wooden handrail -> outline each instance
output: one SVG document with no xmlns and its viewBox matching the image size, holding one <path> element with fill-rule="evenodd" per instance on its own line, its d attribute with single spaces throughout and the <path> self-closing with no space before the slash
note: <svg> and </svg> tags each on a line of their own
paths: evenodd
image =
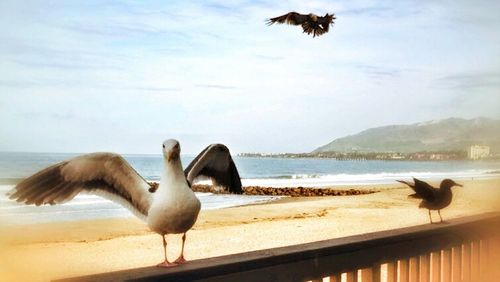
<svg viewBox="0 0 500 282">
<path fill-rule="evenodd" d="M 475 241 L 500 235 L 500 213 L 490 213 L 455 219 L 443 224 L 429 224 L 364 234 L 310 243 L 230 255 L 192 261 L 187 264 L 168 269 L 153 267 L 147 267 L 86 276 L 62 280 L 66 282 L 83 281 L 239 281 L 304 281 L 316 279 L 344 272 L 354 271 L 389 262 L 392 268 L 394 261 L 447 250 L 465 243 Z"/>
</svg>

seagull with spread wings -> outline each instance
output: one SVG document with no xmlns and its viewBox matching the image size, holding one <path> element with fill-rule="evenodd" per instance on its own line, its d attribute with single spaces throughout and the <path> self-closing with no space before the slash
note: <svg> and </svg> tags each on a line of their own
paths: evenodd
<svg viewBox="0 0 500 282">
<path fill-rule="evenodd" d="M 10 198 L 22 203 L 39 205 L 48 204 L 52 205 L 66 202 L 74 198 L 77 194 L 85 192 L 99 195 L 118 203 L 128 208 L 137 216 L 147 222 L 150 229 L 162 236 L 165 260 L 157 266 L 169 267 L 186 261 L 184 257 L 184 246 L 186 238 L 186 233 L 196 222 L 201 206 L 200 202 L 191 189 L 191 185 L 197 177 L 210 177 L 215 184 L 228 190 L 232 193 L 240 194 L 243 192 L 240 177 L 227 147 L 221 144 L 214 144 L 207 147 L 191 162 L 183 172 L 180 157 L 180 146 L 178 141 L 171 139 L 163 142 L 163 158 L 164 166 L 162 171 L 159 185 L 152 185 L 137 173 L 124 158 L 117 154 L 111 153 L 95 153 L 83 155 L 61 162 L 44 169 L 20 182 L 8 193 Z M 165 236 L 169 234 L 183 234 L 181 255 L 173 262 L 169 262 L 167 258 L 167 242 Z"/>
<path fill-rule="evenodd" d="M 301 25 L 303 32 L 309 34 L 307 35 L 313 34 L 313 38 L 317 36 L 323 35 L 329 31 L 329 26 L 334 24 L 334 21 L 336 18 L 333 13 L 331 15 L 327 13 L 325 16 L 318 16 L 311 13 L 307 15 L 296 13 L 298 12 L 291 12 L 284 15 L 272 18 L 267 21 L 267 25 L 271 25 L 275 23 L 279 23 L 281 24 L 286 23 L 292 25 Z"/>
<path fill-rule="evenodd" d="M 431 214 L 431 210 L 437 210 L 440 218 L 441 222 L 443 222 L 440 212 L 440 210 L 446 207 L 451 203 L 452 199 L 451 187 L 456 186 L 462 187 L 462 185 L 457 183 L 450 179 L 444 179 L 441 183 L 439 188 L 434 188 L 429 184 L 425 182 L 413 177 L 414 183 L 409 182 L 401 180 L 395 180 L 399 182 L 407 185 L 414 190 L 414 194 L 409 195 L 409 197 L 423 200 L 419 203 L 419 208 L 427 208 L 428 210 L 431 225 L 433 223 Z"/>
</svg>

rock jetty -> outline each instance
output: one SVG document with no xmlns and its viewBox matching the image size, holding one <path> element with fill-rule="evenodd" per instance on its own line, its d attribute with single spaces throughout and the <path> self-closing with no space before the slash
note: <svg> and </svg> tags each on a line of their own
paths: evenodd
<svg viewBox="0 0 500 282">
<path fill-rule="evenodd" d="M 339 196 L 358 195 L 375 193 L 380 190 L 368 189 L 345 189 L 329 188 L 307 187 L 282 187 L 278 188 L 274 187 L 250 186 L 246 186 L 242 188 L 245 195 L 260 195 L 279 196 L 302 197 L 331 196 Z M 211 185 L 193 185 L 192 189 L 196 192 L 208 192 L 216 194 L 228 193 Z"/>
</svg>

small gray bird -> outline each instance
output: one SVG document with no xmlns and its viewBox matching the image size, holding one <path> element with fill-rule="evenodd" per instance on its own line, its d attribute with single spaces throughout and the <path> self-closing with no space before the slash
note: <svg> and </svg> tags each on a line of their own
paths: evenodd
<svg viewBox="0 0 500 282">
<path fill-rule="evenodd" d="M 431 210 L 437 210 L 441 221 L 439 222 L 443 222 L 440 212 L 440 210 L 446 207 L 450 204 L 452 200 L 452 196 L 451 187 L 456 186 L 463 187 L 462 185 L 457 183 L 450 179 L 444 179 L 441 183 L 439 188 L 435 188 L 425 182 L 413 177 L 414 183 L 409 182 L 401 180 L 396 180 L 399 182 L 407 185 L 416 192 L 413 194 L 409 195 L 409 197 L 423 200 L 419 203 L 419 208 L 424 208 L 428 209 L 429 216 L 431 224 L 433 223 L 431 214 Z"/>
</svg>

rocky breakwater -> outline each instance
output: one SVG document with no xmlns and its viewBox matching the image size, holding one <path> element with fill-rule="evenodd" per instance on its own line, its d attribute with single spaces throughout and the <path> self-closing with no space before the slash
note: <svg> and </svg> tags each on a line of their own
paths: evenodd
<svg viewBox="0 0 500 282">
<path fill-rule="evenodd" d="M 373 189 L 345 189 L 329 188 L 307 187 L 282 187 L 278 188 L 274 187 L 252 186 L 245 186 L 243 189 L 245 195 L 258 195 L 279 196 L 302 197 L 331 196 L 339 196 L 358 195 L 374 193 L 380 191 Z M 196 192 L 208 192 L 216 194 L 228 193 L 211 185 L 193 185 L 192 189 Z"/>
</svg>

